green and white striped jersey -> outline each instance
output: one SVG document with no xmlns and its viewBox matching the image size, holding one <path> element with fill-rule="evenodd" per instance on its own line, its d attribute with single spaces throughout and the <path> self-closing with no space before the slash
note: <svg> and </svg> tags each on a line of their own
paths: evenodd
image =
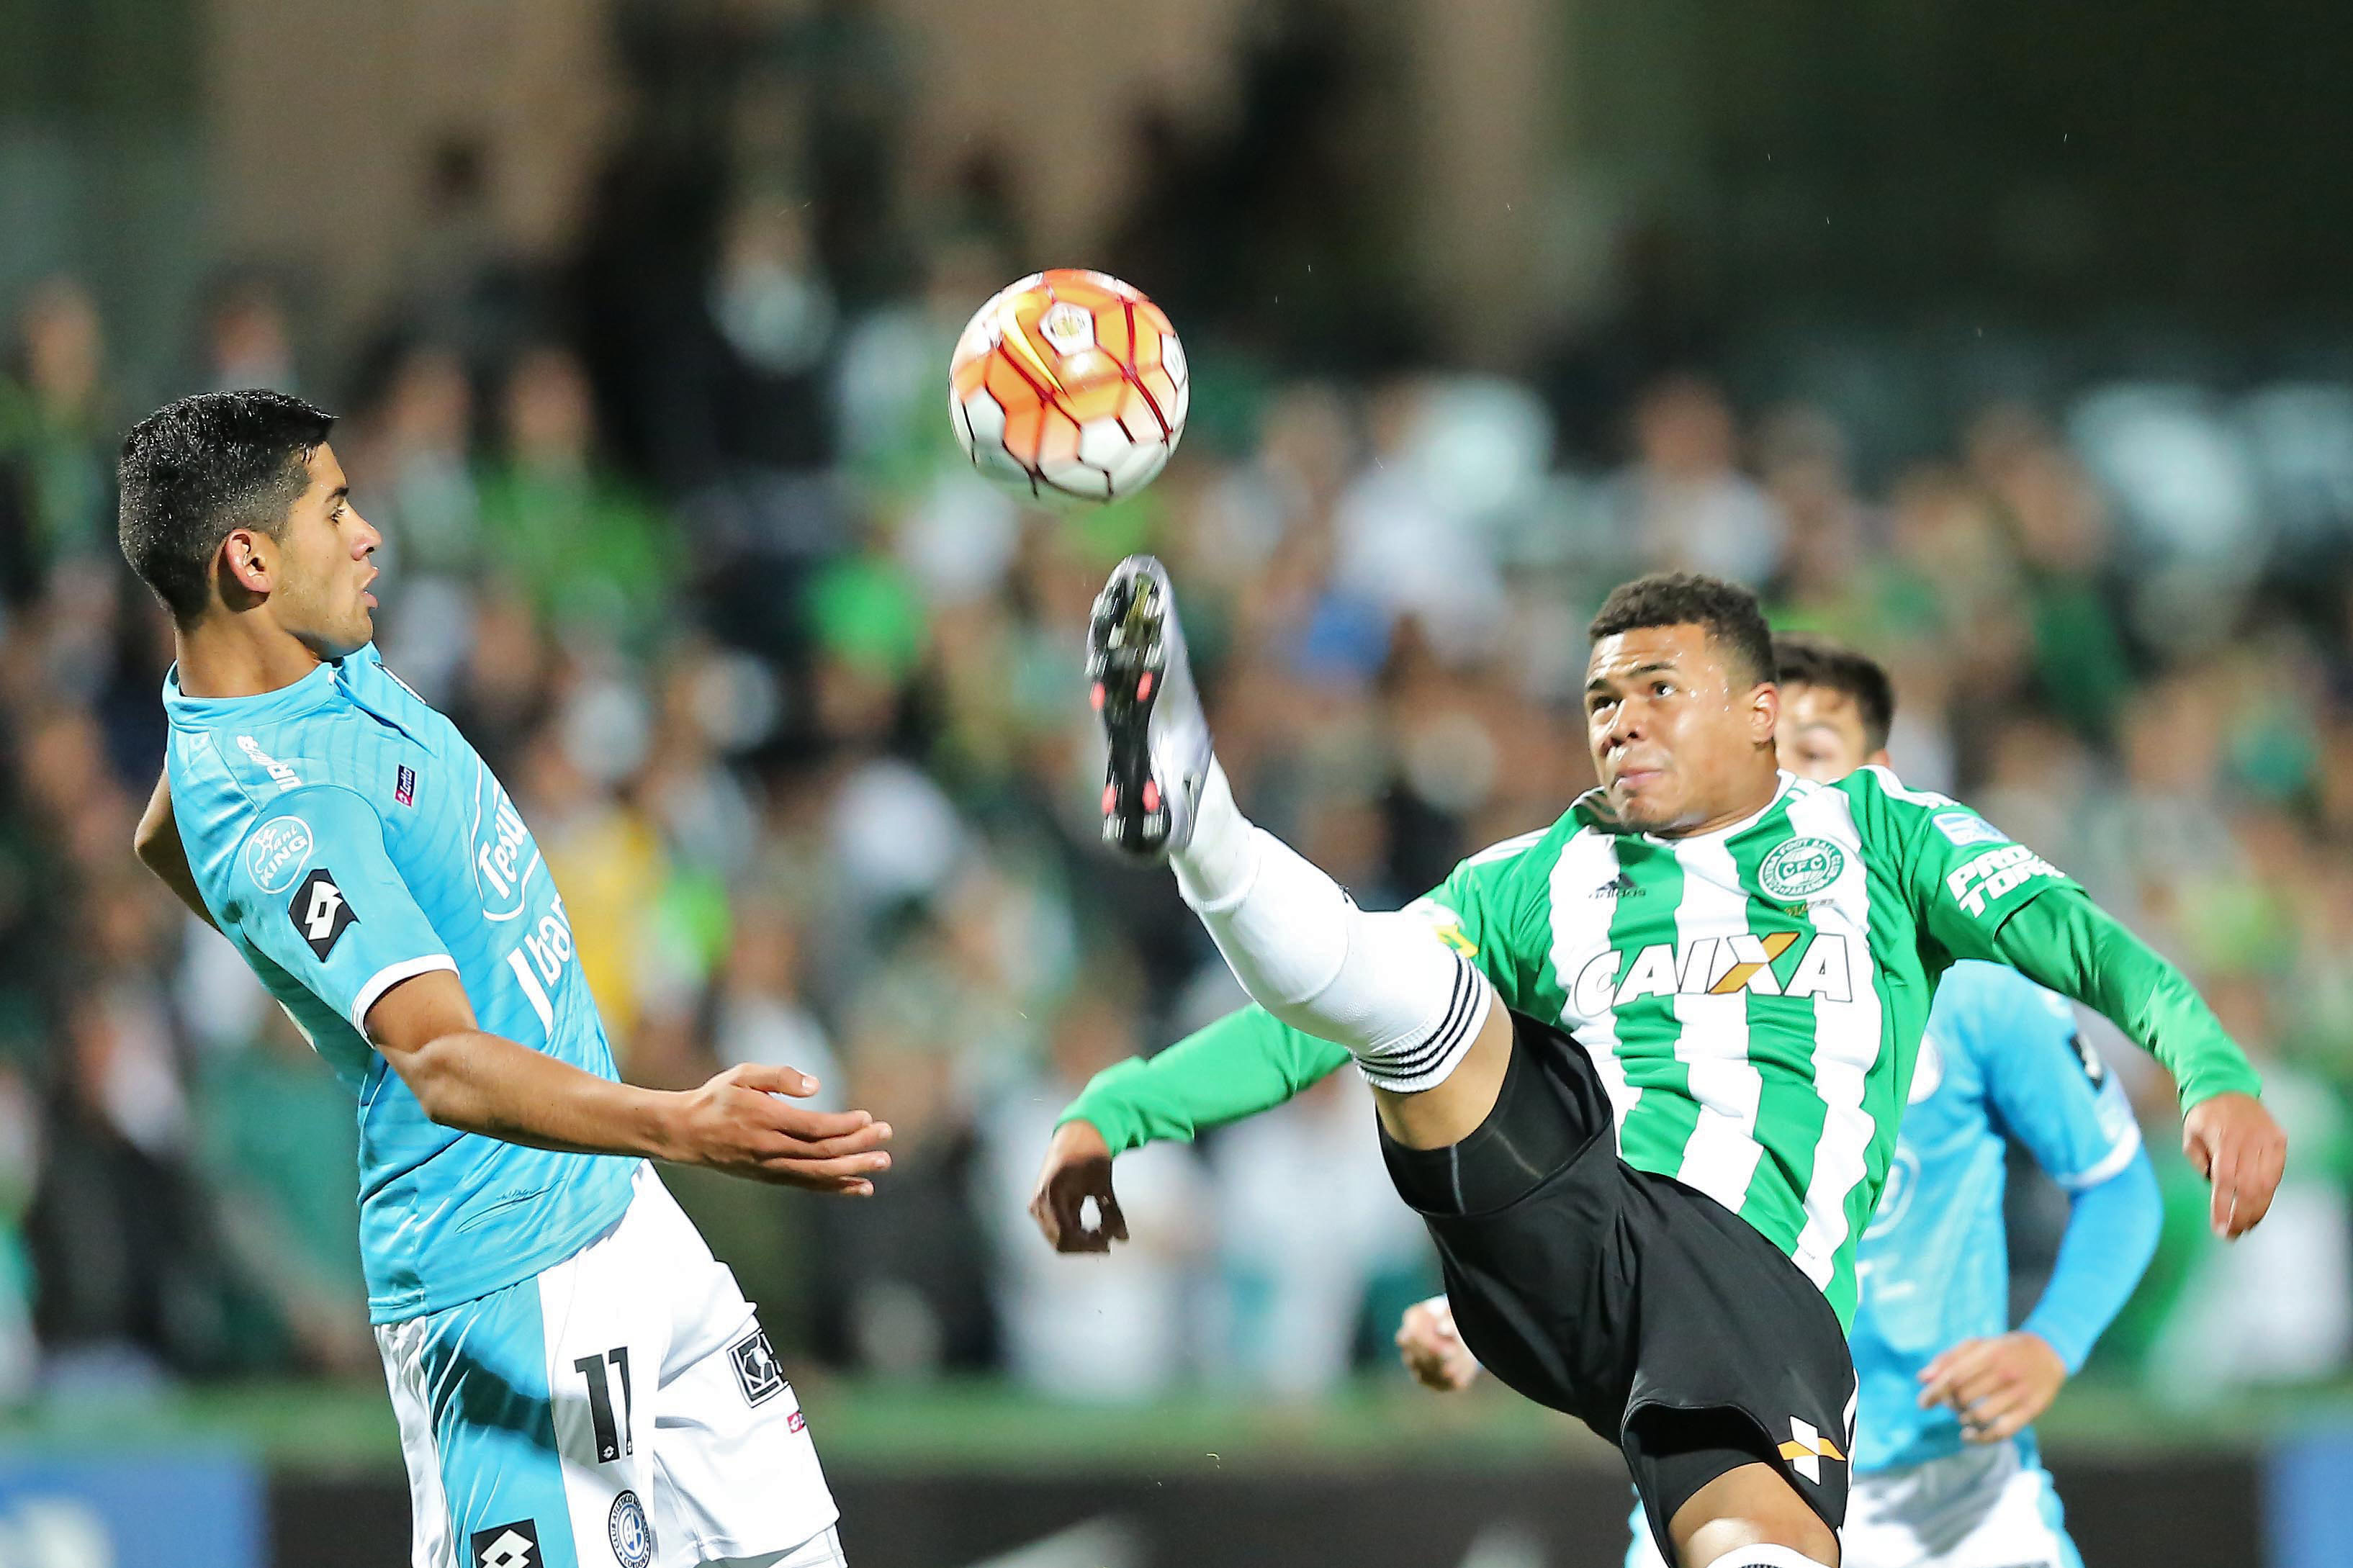
<svg viewBox="0 0 2353 1568">
<path fill-rule="evenodd" d="M 1718 832 L 1673 839 L 1613 828 L 1596 792 L 1582 798 L 1550 829 L 1507 841 L 1470 858 L 1418 907 L 1490 977 L 1510 1007 L 1561 1025 L 1590 1056 L 1613 1103 L 1622 1159 L 1703 1191 L 1746 1218 L 1815 1281 L 1845 1322 L 1855 1307 L 1854 1249 L 1884 1180 L 1937 976 L 1957 958 L 1995 958 L 1991 942 L 2003 919 L 2064 876 L 1949 797 L 1905 789 L 1888 770 L 1872 766 L 1828 786 L 1782 774 L 1774 800 L 1754 817 Z"/>
</svg>

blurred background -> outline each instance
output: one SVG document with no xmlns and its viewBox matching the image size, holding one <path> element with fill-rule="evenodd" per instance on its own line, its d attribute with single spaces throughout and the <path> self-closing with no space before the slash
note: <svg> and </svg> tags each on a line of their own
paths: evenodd
<svg viewBox="0 0 2353 1568">
<path fill-rule="evenodd" d="M 869 1204 L 670 1175 L 793 1366 L 862 1564 L 1134 1568 L 1202 1560 L 1582 1568 L 1622 1548 L 1623 1470 L 1582 1432 L 1493 1389 L 1445 1404 L 1405 1384 L 1388 1336 L 1436 1275 L 1417 1223 L 1390 1194 L 1353 1074 L 1193 1147 L 1155 1146 L 1119 1165 L 1134 1244 L 1112 1259 L 1052 1257 L 1022 1212 L 1054 1114 L 1092 1071 L 1217 1017 L 1239 995 L 1166 879 L 1109 865 L 1094 846 L 1099 763 L 1076 667 L 1085 606 L 1113 560 L 1150 546 L 1176 566 L 1228 765 L 1252 813 L 1378 907 L 1404 902 L 1483 844 L 1547 823 L 1590 778 L 1575 704 L 1589 611 L 1626 574 L 1686 565 L 1754 584 L 1781 625 L 1837 632 L 1899 674 L 1898 770 L 1965 798 L 2070 870 L 2194 976 L 2265 1072 L 2295 1161 L 2269 1222 L 2233 1249 L 2211 1242 L 2162 1075 L 2111 1034 L 2170 1196 L 2166 1243 L 2139 1295 L 2043 1429 L 2090 1560 L 2309 1568 L 2353 1560 L 2353 345 L 2346 16 L 2317 0 L 2195 5 L 1535 0 L 0 0 L 0 1562 L 37 1568 L 405 1563 L 407 1500 L 357 1273 L 352 1107 L 221 941 L 186 919 L 128 852 L 160 756 L 168 629 L 113 548 L 112 449 L 131 419 L 188 391 L 267 384 L 327 405 L 360 509 L 386 532 L 383 652 L 502 773 L 548 852 L 625 1073 L 675 1087 L 742 1061 L 789 1062 L 895 1124 L 898 1164 Z M 1043 265 L 1102 266 L 1154 295 L 1185 335 L 1197 387 L 1181 455 L 1140 499 L 1072 518 L 1030 511 L 963 467 L 945 420 L 944 363 L 965 317 L 1003 282 Z M 2066 1206 L 2024 1170 L 2010 1200 L 2018 1300 L 2033 1300 Z"/>
</svg>

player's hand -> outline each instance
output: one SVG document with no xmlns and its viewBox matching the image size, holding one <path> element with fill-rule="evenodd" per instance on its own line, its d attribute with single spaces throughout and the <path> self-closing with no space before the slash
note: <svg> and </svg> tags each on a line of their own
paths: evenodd
<svg viewBox="0 0 2353 1568">
<path fill-rule="evenodd" d="M 1995 1443 L 2014 1436 L 2047 1410 L 2069 1377 L 2059 1352 L 2037 1334 L 2021 1330 L 1997 1336 L 1967 1340 L 1947 1349 L 1920 1372 L 1919 1407 L 1949 1405 L 1960 1416 L 1964 1438 L 1972 1443 Z"/>
<path fill-rule="evenodd" d="M 2189 1111 L 2185 1119 L 2183 1146 L 2189 1162 L 2211 1183 L 2211 1225 L 2216 1236 L 2233 1240 L 2259 1223 L 2270 1206 L 2284 1173 L 2287 1140 L 2284 1133 L 2258 1099 L 2247 1093 L 2227 1092 L 2207 1099 Z"/>
<path fill-rule="evenodd" d="M 1129 1232 L 1113 1191 L 1112 1153 L 1099 1130 L 1083 1119 L 1068 1121 L 1055 1130 L 1029 1208 L 1049 1244 L 1062 1253 L 1105 1253 L 1114 1242 L 1129 1240 Z M 1091 1231 L 1083 1225 L 1082 1205 L 1091 1197 L 1097 1204 L 1099 1225 Z"/>
<path fill-rule="evenodd" d="M 1437 1391 L 1451 1392 L 1466 1388 L 1477 1376 L 1481 1364 L 1461 1340 L 1447 1298 L 1443 1294 L 1414 1304 L 1406 1310 L 1395 1338 L 1405 1367 L 1424 1385 Z"/>
<path fill-rule="evenodd" d="M 818 1080 L 791 1068 L 750 1064 L 728 1069 L 697 1089 L 676 1095 L 666 1157 L 678 1163 L 702 1165 L 740 1176 L 816 1191 L 859 1196 L 871 1195 L 873 1175 L 890 1167 L 891 1156 L 880 1146 L 890 1139 L 892 1128 L 862 1110 L 823 1112 L 794 1105 L 783 1097 L 805 1098 L 818 1091 Z"/>
</svg>

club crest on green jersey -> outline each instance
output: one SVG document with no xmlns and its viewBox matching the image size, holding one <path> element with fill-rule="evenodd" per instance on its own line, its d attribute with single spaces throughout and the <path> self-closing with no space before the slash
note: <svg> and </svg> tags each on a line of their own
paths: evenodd
<svg viewBox="0 0 2353 1568">
<path fill-rule="evenodd" d="M 1788 839 L 1767 853 L 1758 868 L 1758 885 L 1767 895 L 1777 900 L 1800 900 L 1832 886 L 1845 868 L 1845 853 L 1839 846 L 1823 837 L 1806 837 Z"/>
</svg>

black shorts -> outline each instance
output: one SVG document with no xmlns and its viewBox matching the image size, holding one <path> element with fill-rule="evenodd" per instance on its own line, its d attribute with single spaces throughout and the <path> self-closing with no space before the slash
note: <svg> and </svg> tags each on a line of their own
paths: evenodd
<svg viewBox="0 0 2353 1568">
<path fill-rule="evenodd" d="M 1738 1465 L 1773 1463 L 1833 1531 L 1844 1520 L 1856 1383 L 1842 1328 L 1820 1290 L 1759 1232 L 1713 1199 L 1672 1179 L 1633 1169 L 1617 1157 L 1611 1109 L 1589 1058 L 1563 1031 L 1515 1012 L 1513 1057 L 1495 1107 L 1477 1131 L 1448 1149 L 1413 1152 L 1382 1135 L 1383 1151 L 1399 1194 L 1423 1215 L 1440 1254 L 1451 1307 L 1466 1345 L 1500 1381 L 1532 1400 L 1575 1415 L 1622 1449 L 1665 1561 L 1675 1562 L 1667 1521 L 1699 1489 Z"/>
</svg>

